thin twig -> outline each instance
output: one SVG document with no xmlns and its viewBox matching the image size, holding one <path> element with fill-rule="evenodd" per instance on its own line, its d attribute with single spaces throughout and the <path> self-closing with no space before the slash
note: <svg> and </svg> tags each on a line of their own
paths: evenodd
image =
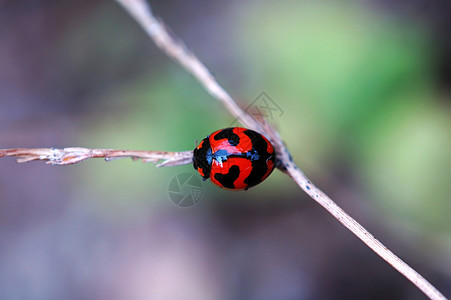
<svg viewBox="0 0 451 300">
<path fill-rule="evenodd" d="M 285 172 L 312 198 L 322 206 L 369 247 L 413 283 L 431 299 L 446 299 L 441 293 L 424 278 L 388 249 L 355 220 L 346 213 L 331 199 L 315 186 L 311 182 L 296 165 L 292 160 L 289 152 L 283 143 L 278 133 L 268 124 L 255 119 L 240 108 L 229 94 L 225 91 L 199 59 L 178 39 L 169 34 L 164 24 L 153 15 L 151 9 L 144 0 L 115 0 L 127 10 L 144 29 L 161 50 L 181 65 L 198 80 L 211 95 L 223 104 L 238 121 L 247 127 L 264 134 L 276 145 L 280 169 Z"/>
<path fill-rule="evenodd" d="M 193 151 L 175 152 L 147 151 L 125 150 L 103 149 L 92 149 L 75 147 L 62 148 L 64 149 L 50 148 L 18 149 L 0 149 L 0 158 L 8 156 L 16 157 L 17 163 L 22 163 L 37 160 L 46 161 L 46 164 L 57 165 L 68 165 L 80 162 L 90 158 L 103 158 L 107 161 L 120 158 L 132 158 L 133 160 L 137 160 L 141 159 L 144 163 L 150 162 L 155 163 L 157 167 L 182 165 L 192 163 Z"/>
</svg>

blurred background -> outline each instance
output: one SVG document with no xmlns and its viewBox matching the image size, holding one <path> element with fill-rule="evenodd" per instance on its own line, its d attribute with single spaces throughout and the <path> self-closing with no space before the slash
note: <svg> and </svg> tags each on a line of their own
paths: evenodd
<svg viewBox="0 0 451 300">
<path fill-rule="evenodd" d="M 451 36 L 450 1 L 444 0 L 240 1 L 151 1 L 154 11 L 192 49 L 243 107 L 260 110 L 282 135 L 299 167 L 321 188 L 372 233 L 444 293 L 451 297 Z M 12 158 L 0 159 L 0 299 L 425 299 L 422 293 L 365 246 L 278 170 L 263 183 L 247 192 L 223 191 L 207 181 L 202 184 L 202 200 L 192 208 L 179 208 L 168 197 L 169 182 L 180 173 L 196 174 L 191 165 L 160 169 L 127 159 L 114 161 L 90 160 L 73 166 L 56 167 L 37 162 L 18 165 Z M 113 1 L 0 0 L 0 148 L 25 147 L 81 147 L 174 151 L 190 150 L 206 135 L 233 122 L 233 117 L 204 91 L 194 78 L 160 52 L 136 23 Z M 270 115 L 258 97 L 264 92 L 278 112 Z"/>
</svg>

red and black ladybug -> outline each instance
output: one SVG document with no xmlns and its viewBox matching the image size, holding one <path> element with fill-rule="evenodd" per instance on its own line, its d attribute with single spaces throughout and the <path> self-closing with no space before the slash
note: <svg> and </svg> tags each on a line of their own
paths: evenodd
<svg viewBox="0 0 451 300">
<path fill-rule="evenodd" d="M 239 127 L 232 127 L 219 130 L 214 132 L 201 141 L 197 148 L 194 150 L 193 163 L 194 167 L 200 174 L 204 180 L 210 178 L 213 183 L 222 188 L 237 190 L 245 190 L 258 184 L 268 177 L 274 169 L 276 160 L 276 156 L 273 145 L 262 135 L 252 130 Z"/>
</svg>

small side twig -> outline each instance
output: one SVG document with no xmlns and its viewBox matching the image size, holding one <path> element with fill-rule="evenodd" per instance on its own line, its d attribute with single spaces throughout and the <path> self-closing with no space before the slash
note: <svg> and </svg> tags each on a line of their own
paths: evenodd
<svg viewBox="0 0 451 300">
<path fill-rule="evenodd" d="M 107 161 L 120 158 L 131 158 L 134 160 L 141 160 L 145 163 L 151 162 L 156 164 L 157 167 L 183 165 L 192 163 L 193 151 L 173 152 L 151 151 L 122 150 L 106 149 L 92 149 L 77 147 L 62 148 L 64 149 L 50 148 L 32 148 L 27 149 L 23 148 L 15 149 L 0 149 L 0 158 L 8 156 L 15 157 L 18 163 L 22 163 L 37 160 L 46 161 L 46 164 L 57 165 L 68 165 L 80 162 L 90 158 L 103 158 Z"/>
<path fill-rule="evenodd" d="M 446 299 L 434 286 L 381 243 L 367 230 L 345 212 L 331 199 L 313 184 L 294 163 L 288 150 L 285 146 L 277 131 L 268 124 L 257 120 L 240 108 L 230 95 L 220 85 L 201 61 L 178 39 L 170 35 L 163 23 L 155 17 L 145 0 L 115 0 L 124 7 L 143 28 L 161 50 L 181 65 L 198 80 L 213 97 L 222 103 L 237 120 L 245 126 L 263 134 L 273 142 L 277 152 L 279 163 L 278 168 L 286 173 L 312 198 L 323 207 L 375 252 L 413 283 L 425 294 L 432 299 Z"/>
</svg>

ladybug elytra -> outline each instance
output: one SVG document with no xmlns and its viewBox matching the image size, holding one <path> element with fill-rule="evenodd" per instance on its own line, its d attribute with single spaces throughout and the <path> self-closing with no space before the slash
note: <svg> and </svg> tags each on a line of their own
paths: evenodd
<svg viewBox="0 0 451 300">
<path fill-rule="evenodd" d="M 193 166 L 200 174 L 204 180 L 210 178 L 213 183 L 222 188 L 237 190 L 245 190 L 260 183 L 269 176 L 274 169 L 276 160 L 276 156 L 273 145 L 262 135 L 252 130 L 239 127 L 232 127 L 219 130 L 214 132 L 201 141 L 194 151 L 193 160 Z"/>
</svg>

